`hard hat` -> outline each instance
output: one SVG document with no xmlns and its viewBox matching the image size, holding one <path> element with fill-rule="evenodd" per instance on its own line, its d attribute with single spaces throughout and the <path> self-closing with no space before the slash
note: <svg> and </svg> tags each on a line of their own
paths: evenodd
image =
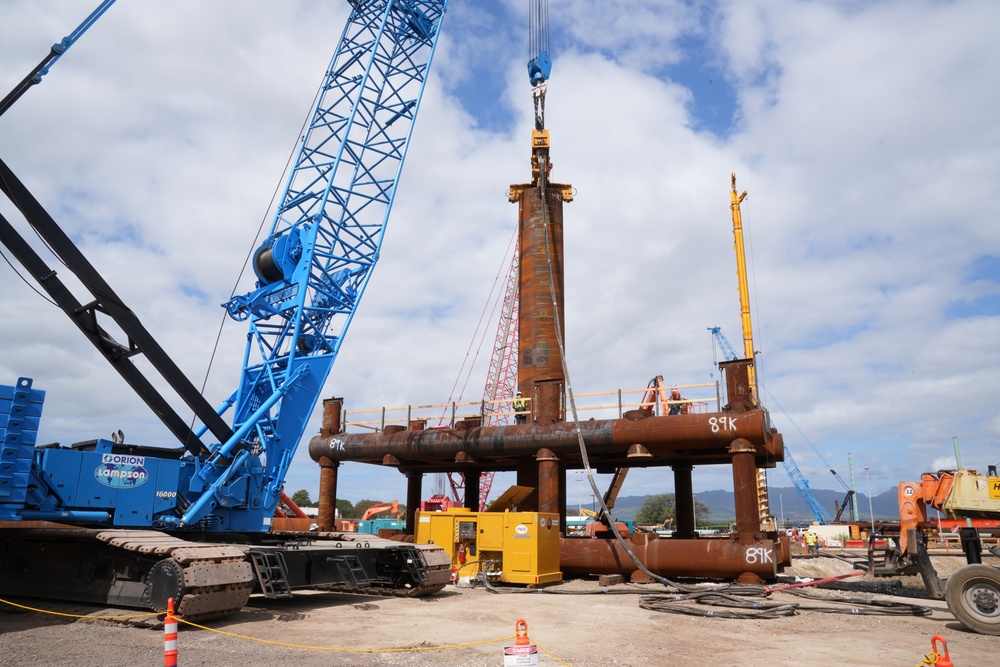
<svg viewBox="0 0 1000 667">
<path fill-rule="evenodd" d="M 516 394 L 517 396 L 521 396 L 522 394 L 522 392 L 521 391 L 517 391 Z"/>
</svg>

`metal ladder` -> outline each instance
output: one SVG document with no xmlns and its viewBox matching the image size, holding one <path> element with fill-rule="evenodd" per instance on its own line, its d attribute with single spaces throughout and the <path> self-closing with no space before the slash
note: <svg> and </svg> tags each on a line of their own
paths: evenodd
<svg viewBox="0 0 1000 667">
<path fill-rule="evenodd" d="M 292 597 L 292 592 L 287 577 L 287 569 L 282 553 L 275 551 L 251 550 L 250 554 L 254 569 L 266 597 L 271 599 Z"/>
<path fill-rule="evenodd" d="M 365 587 L 370 584 L 370 580 L 361 563 L 360 559 L 356 556 L 349 555 L 331 558 L 345 586 L 357 588 Z"/>
<path fill-rule="evenodd" d="M 423 564 L 423 561 L 418 550 L 411 547 L 410 548 L 401 550 L 400 557 L 404 560 L 406 569 L 409 571 L 414 582 L 425 583 L 429 580 L 429 576 Z"/>
</svg>

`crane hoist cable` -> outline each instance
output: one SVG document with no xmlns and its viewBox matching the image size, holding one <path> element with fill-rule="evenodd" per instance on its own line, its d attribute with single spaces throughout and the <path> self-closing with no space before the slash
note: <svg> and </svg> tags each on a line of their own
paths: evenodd
<svg viewBox="0 0 1000 667">
<path fill-rule="evenodd" d="M 611 512 L 604 499 L 604 493 L 598 488 L 589 459 L 580 423 L 566 357 L 565 341 L 560 323 L 559 305 L 556 297 L 552 250 L 549 236 L 551 225 L 546 204 L 548 172 L 550 167 L 547 150 L 537 152 L 538 166 L 538 187 L 540 191 L 545 255 L 550 295 L 552 301 L 556 342 L 558 346 L 567 396 L 583 465 L 594 496 L 599 500 L 602 514 L 610 518 Z M 549 55 L 548 8 L 547 0 L 531 0 L 529 12 L 529 56 L 528 69 L 535 109 L 535 130 L 544 130 L 544 105 L 546 89 L 545 83 L 551 73 L 551 59 Z M 638 569 L 655 581 L 670 585 L 674 582 L 655 574 L 643 564 L 617 530 L 610 530 L 612 534 Z"/>
<path fill-rule="evenodd" d="M 769 398 L 774 403 L 803 439 L 808 443 L 820 460 L 846 490 L 850 490 L 849 486 L 830 464 L 812 441 L 809 439 L 798 425 L 769 390 L 766 385 L 762 383 L 761 385 Z"/>
<path fill-rule="evenodd" d="M 233 285 L 229 298 L 235 297 L 240 284 L 254 256 L 265 226 L 271 218 L 274 207 L 278 206 L 281 193 L 282 185 L 294 164 L 297 153 L 296 142 L 289 142 L 293 147 L 289 152 L 281 177 L 277 180 L 267 207 L 261 219 L 256 232 L 253 237 L 241 268 Z M 230 319 L 224 310 L 220 317 L 220 322 L 205 371 L 204 377 L 199 391 L 204 394 L 210 377 L 225 325 Z M 301 138 L 308 129 L 310 118 L 308 111 L 303 119 L 296 136 Z M 317 91 L 309 108 L 314 108 L 319 98 L 321 92 Z M 192 415 L 191 425 L 196 421 L 198 415 Z"/>
<path fill-rule="evenodd" d="M 804 433 L 766 386 L 760 379 L 760 370 L 758 366 L 757 376 L 759 385 L 768 396 L 800 435 L 810 446 L 829 471 L 847 491 L 851 491 L 850 487 L 829 463 L 816 446 Z M 757 291 L 755 278 L 756 274 L 755 269 L 751 230 L 751 226 L 747 223 L 743 225 L 749 244 L 749 256 L 752 272 L 754 293 Z M 761 318 L 757 309 L 756 317 L 758 324 L 758 342 L 760 342 L 762 329 L 760 326 Z M 755 299 L 755 310 L 759 301 Z M 749 215 L 743 217 L 748 221 Z"/>
<path fill-rule="evenodd" d="M 529 78 L 532 88 L 536 129 L 541 130 L 545 128 L 544 114 L 546 87 L 546 82 L 550 77 L 552 64 L 549 49 L 548 0 L 531 0 L 529 10 L 529 49 L 527 66 Z"/>
<path fill-rule="evenodd" d="M 566 358 L 565 342 L 560 321 L 559 307 L 555 291 L 555 282 L 549 233 L 551 226 L 548 214 L 548 207 L 545 203 L 548 165 L 539 163 L 539 178 L 538 182 L 541 196 L 544 233 L 545 253 L 550 295 L 552 299 L 556 342 L 559 348 L 561 362 L 566 391 L 582 461 L 588 480 L 595 497 L 599 502 L 604 516 L 611 517 L 611 512 L 604 499 L 604 494 L 597 485 L 590 462 L 583 436 Z M 615 538 L 638 569 L 655 581 L 668 585 L 674 585 L 674 582 L 654 573 L 645 566 L 617 530 L 610 530 L 611 534 Z M 539 156 L 540 162 L 547 160 L 547 154 Z"/>
</svg>

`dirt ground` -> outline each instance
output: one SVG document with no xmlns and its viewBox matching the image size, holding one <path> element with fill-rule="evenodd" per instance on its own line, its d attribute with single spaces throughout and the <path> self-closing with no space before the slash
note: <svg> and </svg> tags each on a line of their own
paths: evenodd
<svg viewBox="0 0 1000 667">
<path fill-rule="evenodd" d="M 906 606 L 902 615 L 876 615 L 864 604 L 839 605 L 847 613 L 831 613 L 803 607 L 833 605 L 780 592 L 771 593 L 767 601 L 801 604 L 792 617 L 733 619 L 647 610 L 638 605 L 642 595 L 664 594 L 661 585 L 617 585 L 604 594 L 596 580 L 574 580 L 540 593 L 499 593 L 451 586 L 433 597 L 418 599 L 361 597 L 326 593 L 303 593 L 290 600 L 253 599 L 238 615 L 207 623 L 211 630 L 180 625 L 178 645 L 180 665 L 236 666 L 290 664 L 302 667 L 337 665 L 356 667 L 423 665 L 504 666 L 503 647 L 512 646 L 516 619 L 526 619 L 531 640 L 542 649 L 537 664 L 581 667 L 627 665 L 919 665 L 930 651 L 933 634 L 946 638 L 951 659 L 957 665 L 992 666 L 1000 662 L 1000 637 L 969 633 L 950 615 L 944 602 L 884 595 L 809 589 L 826 597 L 848 597 L 930 607 L 930 616 L 914 616 Z M 33 600 L 15 600 L 21 604 L 82 616 L 53 616 L 0 603 L 0 663 L 6 666 L 71 664 L 81 667 L 164 664 L 162 627 L 136 627 L 100 620 L 100 615 L 135 613 Z M 850 559 L 827 554 L 817 558 L 798 558 L 790 573 L 805 577 L 822 577 L 852 572 Z M 962 558 L 934 558 L 942 578 L 960 566 Z"/>
</svg>

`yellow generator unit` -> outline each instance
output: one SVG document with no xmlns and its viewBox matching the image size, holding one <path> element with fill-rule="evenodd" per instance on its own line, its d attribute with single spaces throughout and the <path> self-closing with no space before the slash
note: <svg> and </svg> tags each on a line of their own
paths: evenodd
<svg viewBox="0 0 1000 667">
<path fill-rule="evenodd" d="M 499 572 L 499 581 L 516 584 L 541 584 L 562 581 L 562 574 L 559 570 L 560 538 L 558 514 L 531 512 L 473 512 L 466 508 L 453 508 L 443 511 L 417 513 L 416 543 L 433 544 L 441 547 L 450 554 L 453 567 L 459 577 L 474 576 L 481 572 L 489 576 Z"/>
</svg>

